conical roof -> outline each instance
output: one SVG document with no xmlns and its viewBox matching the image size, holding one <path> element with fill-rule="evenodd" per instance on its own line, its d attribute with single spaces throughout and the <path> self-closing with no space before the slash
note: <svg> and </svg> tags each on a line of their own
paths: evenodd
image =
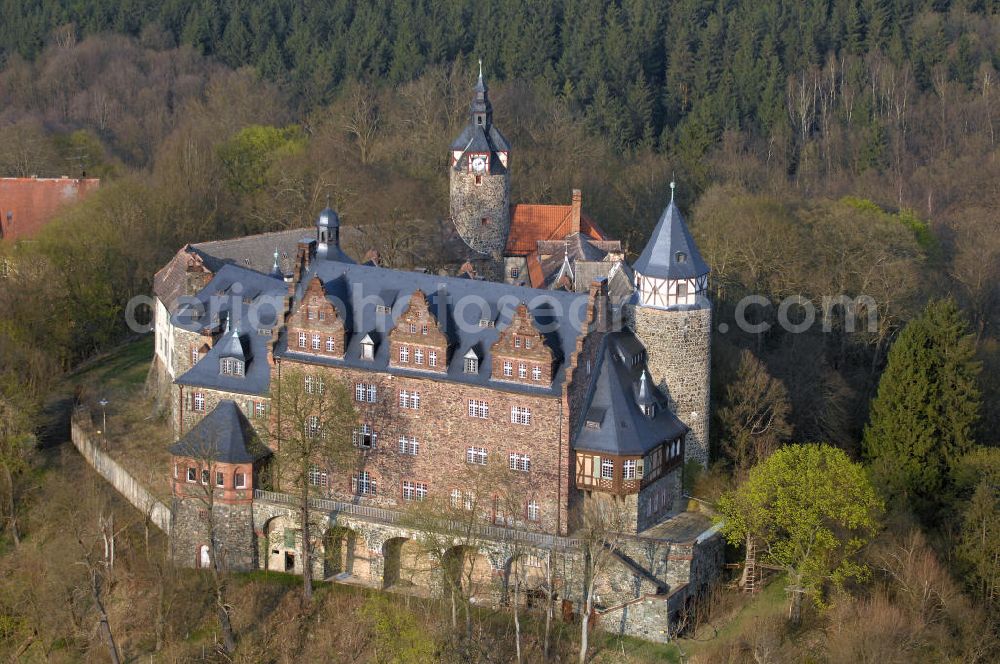
<svg viewBox="0 0 1000 664">
<path fill-rule="evenodd" d="M 632 267 L 637 272 L 644 276 L 665 279 L 690 279 L 707 274 L 711 270 L 701 256 L 684 219 L 671 194 L 671 199 L 661 216 L 646 246 Z"/>
<path fill-rule="evenodd" d="M 239 333 L 238 329 L 233 328 L 232 331 L 227 331 L 219 343 L 219 350 L 218 354 L 220 358 L 235 358 L 246 361 L 247 352 Z"/>
<path fill-rule="evenodd" d="M 269 450 L 260 441 L 249 422 L 233 400 L 223 400 L 176 443 L 169 448 L 172 455 L 225 463 L 251 463 L 270 454 Z"/>
</svg>

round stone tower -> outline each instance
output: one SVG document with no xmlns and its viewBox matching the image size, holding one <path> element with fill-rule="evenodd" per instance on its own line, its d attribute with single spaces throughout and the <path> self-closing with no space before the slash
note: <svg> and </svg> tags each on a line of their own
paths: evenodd
<svg viewBox="0 0 1000 664">
<path fill-rule="evenodd" d="M 709 455 L 709 422 L 712 306 L 706 295 L 709 268 L 700 255 L 674 199 L 671 182 L 671 198 L 642 253 L 633 266 L 635 293 L 625 309 L 626 322 L 646 348 L 649 370 L 660 389 L 667 395 L 670 408 L 690 430 L 685 440 L 685 457 L 707 466 Z"/>
<path fill-rule="evenodd" d="M 509 197 L 510 187 L 509 171 L 510 161 L 510 148 L 507 141 L 493 124 L 492 110 L 480 65 L 480 72 L 471 106 L 469 123 L 451 145 L 449 156 L 450 214 L 456 230 L 469 247 L 481 254 L 498 258 L 502 255 L 510 225 Z"/>
</svg>

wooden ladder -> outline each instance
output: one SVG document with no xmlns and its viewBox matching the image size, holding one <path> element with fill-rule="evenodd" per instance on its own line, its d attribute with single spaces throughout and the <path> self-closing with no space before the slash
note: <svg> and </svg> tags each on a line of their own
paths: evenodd
<svg viewBox="0 0 1000 664">
<path fill-rule="evenodd" d="M 745 583 L 743 592 L 752 593 L 758 592 L 761 578 L 761 572 L 756 560 L 757 555 L 755 542 L 751 539 L 747 545 L 747 549 L 744 576 Z"/>
</svg>

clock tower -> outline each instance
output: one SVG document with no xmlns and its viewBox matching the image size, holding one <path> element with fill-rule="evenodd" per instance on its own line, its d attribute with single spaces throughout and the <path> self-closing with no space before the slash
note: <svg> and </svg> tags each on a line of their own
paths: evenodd
<svg viewBox="0 0 1000 664">
<path fill-rule="evenodd" d="M 459 235 L 471 249 L 482 255 L 499 258 L 504 250 L 510 225 L 509 197 L 510 187 L 509 173 L 510 159 L 510 145 L 493 123 L 492 110 L 480 63 L 480 71 L 470 109 L 469 122 L 450 147 L 449 157 L 450 211 L 452 220 Z"/>
</svg>

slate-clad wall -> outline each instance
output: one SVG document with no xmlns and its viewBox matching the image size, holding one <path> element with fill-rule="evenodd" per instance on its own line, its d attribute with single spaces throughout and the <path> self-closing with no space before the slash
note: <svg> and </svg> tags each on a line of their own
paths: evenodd
<svg viewBox="0 0 1000 664">
<path fill-rule="evenodd" d="M 452 219 L 461 237 L 473 249 L 484 254 L 498 256 L 502 254 L 506 241 L 510 224 L 509 197 L 510 186 L 508 173 L 481 176 L 482 184 L 476 185 L 474 174 L 457 171 L 450 167 L 450 210 Z M 490 220 L 486 225 L 481 222 L 483 218 Z"/>
<path fill-rule="evenodd" d="M 685 460 L 693 459 L 707 467 L 709 452 L 710 354 L 712 310 L 709 300 L 702 298 L 697 308 L 682 310 L 665 310 L 635 305 L 625 307 L 628 323 L 647 349 L 649 369 L 661 390 L 668 396 L 671 410 L 691 429 L 685 441 Z"/>
</svg>

